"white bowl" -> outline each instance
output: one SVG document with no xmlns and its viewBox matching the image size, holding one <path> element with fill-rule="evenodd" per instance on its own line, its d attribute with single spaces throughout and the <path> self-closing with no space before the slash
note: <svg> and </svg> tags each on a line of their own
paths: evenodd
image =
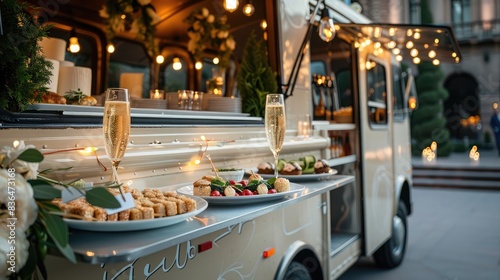
<svg viewBox="0 0 500 280">
<path fill-rule="evenodd" d="M 238 182 L 242 180 L 244 175 L 244 170 L 242 169 L 237 169 L 233 171 L 219 171 L 217 172 L 219 176 L 223 179 L 227 181 L 229 180 L 233 180 L 236 182 Z M 223 168 L 222 170 L 224 170 Z"/>
</svg>

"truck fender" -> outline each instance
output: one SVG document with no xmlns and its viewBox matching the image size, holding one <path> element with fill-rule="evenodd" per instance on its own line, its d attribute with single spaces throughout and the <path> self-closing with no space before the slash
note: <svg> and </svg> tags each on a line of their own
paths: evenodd
<svg viewBox="0 0 500 280">
<path fill-rule="evenodd" d="M 275 276 L 274 280 L 283 280 L 290 266 L 294 263 L 298 263 L 303 265 L 307 270 L 311 278 L 309 279 L 316 279 L 320 280 L 323 279 L 323 271 L 317 254 L 313 247 L 301 240 L 297 240 L 289 246 L 284 254 L 278 267 L 278 270 Z"/>
<path fill-rule="evenodd" d="M 397 209 L 397 205 L 401 200 L 405 205 L 407 210 L 407 214 L 410 215 L 412 212 L 412 205 L 410 187 L 409 181 L 402 175 L 400 175 L 396 177 L 395 186 L 395 204 Z"/>
</svg>

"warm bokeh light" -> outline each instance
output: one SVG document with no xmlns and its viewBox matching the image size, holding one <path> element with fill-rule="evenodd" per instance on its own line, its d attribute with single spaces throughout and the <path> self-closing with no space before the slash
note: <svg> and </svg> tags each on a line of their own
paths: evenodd
<svg viewBox="0 0 500 280">
<path fill-rule="evenodd" d="M 429 58 L 434 58 L 436 56 L 436 52 L 434 50 L 430 50 L 428 54 Z"/>
<path fill-rule="evenodd" d="M 203 65 L 202 62 L 198 61 L 195 63 L 195 68 L 198 70 L 202 69 Z"/>
<path fill-rule="evenodd" d="M 182 69 L 182 64 L 179 58 L 177 57 L 176 56 L 173 60 L 173 64 L 172 65 L 173 69 L 177 71 L 181 69 Z"/>
<path fill-rule="evenodd" d="M 239 5 L 239 1 L 237 0 L 224 0 L 223 5 L 224 9 L 228 11 L 229 12 L 233 12 L 237 9 Z"/>
<path fill-rule="evenodd" d="M 213 62 L 212 60 L 213 64 L 217 65 L 218 63 L 219 65 L 219 59 L 220 58 L 217 57 L 213 58 Z"/>
<path fill-rule="evenodd" d="M 243 13 L 247 16 L 251 16 L 253 15 L 255 11 L 255 7 L 253 6 L 251 2 L 248 3 L 243 6 Z"/>
<path fill-rule="evenodd" d="M 113 43 L 109 43 L 106 48 L 107 52 L 110 53 L 114 53 L 115 49 L 115 47 Z"/>
<path fill-rule="evenodd" d="M 160 64 L 164 63 L 164 59 L 165 60 L 163 56 L 162 55 L 158 55 L 156 58 L 156 62 L 159 64 Z"/>
</svg>

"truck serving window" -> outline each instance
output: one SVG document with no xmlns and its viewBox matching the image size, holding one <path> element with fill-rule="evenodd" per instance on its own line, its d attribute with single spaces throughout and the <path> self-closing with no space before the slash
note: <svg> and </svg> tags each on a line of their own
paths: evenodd
<svg viewBox="0 0 500 280">
<path fill-rule="evenodd" d="M 400 68 L 396 66 L 392 66 L 392 70 L 393 74 L 392 76 L 393 84 L 393 114 L 395 122 L 403 122 L 405 116 L 404 114 L 405 110 L 404 91 L 404 87 L 403 83 L 404 81 L 402 77 L 402 73 Z"/>
<path fill-rule="evenodd" d="M 386 78 L 385 67 L 378 63 L 372 60 L 368 60 L 367 64 L 367 83 L 368 105 L 367 103 L 369 120 L 371 125 L 383 124 L 387 124 L 387 97 Z"/>
</svg>

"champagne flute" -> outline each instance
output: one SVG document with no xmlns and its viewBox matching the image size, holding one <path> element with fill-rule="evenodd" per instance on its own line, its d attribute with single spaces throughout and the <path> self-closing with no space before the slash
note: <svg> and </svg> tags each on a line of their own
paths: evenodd
<svg viewBox="0 0 500 280">
<path fill-rule="evenodd" d="M 268 94 L 266 97 L 265 122 L 266 137 L 275 160 L 275 177 L 278 178 L 278 171 L 277 167 L 279 154 L 282 148 L 285 136 L 286 126 L 286 118 L 285 109 L 284 98 L 283 94 Z"/>
<path fill-rule="evenodd" d="M 113 182 L 120 183 L 117 170 L 120 163 L 125 153 L 129 139 L 131 118 L 130 115 L 130 107 L 128 90 L 123 88 L 111 88 L 106 90 L 106 96 L 104 109 L 103 126 L 104 143 L 106 152 L 112 164 L 113 175 L 112 180 Z"/>
</svg>

